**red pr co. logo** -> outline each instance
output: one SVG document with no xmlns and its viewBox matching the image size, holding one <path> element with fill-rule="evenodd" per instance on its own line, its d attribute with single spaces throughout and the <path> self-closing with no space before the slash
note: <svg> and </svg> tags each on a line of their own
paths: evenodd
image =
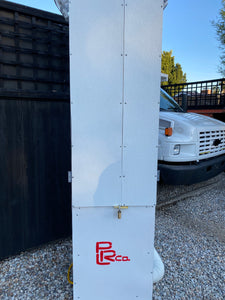
<svg viewBox="0 0 225 300">
<path fill-rule="evenodd" d="M 104 242 L 97 242 L 96 245 L 96 263 L 99 265 L 110 265 L 111 262 L 119 262 L 124 261 L 122 262 L 129 261 L 131 260 L 128 257 L 128 256 L 117 255 L 115 250 L 112 249 L 112 243 L 107 241 L 102 241 Z"/>
</svg>

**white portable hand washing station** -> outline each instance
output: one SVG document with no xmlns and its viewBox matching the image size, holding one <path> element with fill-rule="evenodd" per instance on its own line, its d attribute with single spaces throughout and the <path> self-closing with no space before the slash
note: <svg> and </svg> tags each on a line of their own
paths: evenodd
<svg viewBox="0 0 225 300">
<path fill-rule="evenodd" d="M 148 300 L 152 298 L 153 281 L 159 280 L 163 275 L 163 265 L 158 255 L 154 250 L 154 234 L 157 176 L 157 152 L 160 90 L 161 45 L 163 8 L 167 1 L 159 0 L 70 0 L 70 34 L 71 118 L 72 140 L 72 176 L 73 252 L 73 265 L 74 299 L 95 300 L 128 300 L 137 299 Z"/>
</svg>

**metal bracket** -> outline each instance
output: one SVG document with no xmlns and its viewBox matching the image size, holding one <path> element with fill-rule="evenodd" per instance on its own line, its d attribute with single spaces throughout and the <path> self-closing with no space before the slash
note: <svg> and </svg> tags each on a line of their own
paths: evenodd
<svg viewBox="0 0 225 300">
<path fill-rule="evenodd" d="M 68 183 L 72 183 L 72 177 L 73 179 L 72 175 L 72 172 L 70 171 L 68 171 Z"/>
</svg>

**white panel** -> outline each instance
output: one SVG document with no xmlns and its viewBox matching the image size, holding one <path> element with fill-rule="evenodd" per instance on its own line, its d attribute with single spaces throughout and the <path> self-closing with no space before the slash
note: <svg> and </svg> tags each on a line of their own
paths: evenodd
<svg viewBox="0 0 225 300">
<path fill-rule="evenodd" d="M 162 1 L 151 1 L 147 0 L 137 1 L 127 1 L 126 15 L 125 48 L 125 79 L 124 84 L 125 88 L 124 121 L 124 143 L 123 168 L 123 194 L 124 204 L 129 205 L 151 205 L 155 204 L 156 198 L 157 165 L 158 124 L 160 89 L 161 44 L 162 16 L 163 10 L 162 5 Z"/>
<path fill-rule="evenodd" d="M 121 7 L 121 0 L 108 1 L 102 0 L 96 0 L 92 1 L 88 0 L 77 1 L 73 0 L 70 6 L 70 38 L 71 60 L 71 89 L 72 139 L 72 162 L 73 184 L 73 204 L 77 206 L 92 206 L 113 205 L 121 202 L 121 181 L 120 177 L 121 171 L 121 114 L 123 62 L 121 54 L 122 49 L 123 29 L 123 10 Z"/>
<path fill-rule="evenodd" d="M 153 251 L 154 221 L 154 216 L 155 212 L 153 207 L 131 207 L 122 211 L 122 218 L 118 220 L 117 213 L 117 209 L 109 208 L 73 208 L 73 270 L 74 292 L 74 299 L 119 300 L 134 300 L 138 299 L 147 300 L 151 299 L 152 287 Z M 114 250 L 116 254 L 109 252 L 105 253 L 103 248 L 97 251 L 96 246 L 96 242 L 109 242 L 113 244 L 105 243 L 99 245 L 102 247 L 112 247 L 106 251 Z M 106 255 L 114 255 L 112 259 L 115 260 L 115 256 L 119 255 L 118 261 L 111 261 L 107 260 Z M 107 265 L 97 264 L 96 252 L 100 255 L 98 263 L 111 263 Z M 120 261 L 123 259 L 127 261 Z"/>
</svg>

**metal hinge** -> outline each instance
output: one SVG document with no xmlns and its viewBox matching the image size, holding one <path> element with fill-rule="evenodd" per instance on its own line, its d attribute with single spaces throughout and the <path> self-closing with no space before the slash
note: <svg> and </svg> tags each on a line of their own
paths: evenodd
<svg viewBox="0 0 225 300">
<path fill-rule="evenodd" d="M 160 179 L 160 170 L 157 170 L 157 180 L 159 183 Z"/>
<path fill-rule="evenodd" d="M 72 183 L 72 172 L 70 171 L 68 171 L 68 183 Z"/>
</svg>

